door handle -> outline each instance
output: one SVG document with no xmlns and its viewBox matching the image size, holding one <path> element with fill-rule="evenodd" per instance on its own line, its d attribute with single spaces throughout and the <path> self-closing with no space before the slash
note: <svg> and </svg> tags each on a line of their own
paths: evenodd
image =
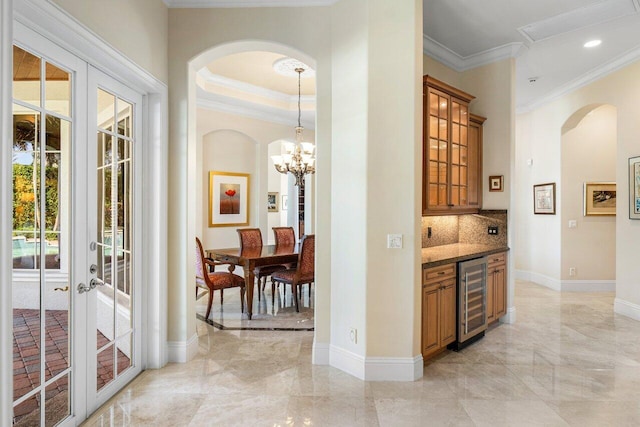
<svg viewBox="0 0 640 427">
<path fill-rule="evenodd" d="M 61 288 L 59 287 L 54 288 L 54 291 L 60 291 L 67 292 L 69 290 L 69 286 L 66 286 Z"/>
<path fill-rule="evenodd" d="M 92 278 L 89 285 L 91 289 L 93 289 L 98 286 L 102 286 L 106 283 L 100 279 L 98 278 Z"/>
<path fill-rule="evenodd" d="M 80 283 L 77 288 L 78 292 L 78 293 L 83 294 L 81 293 L 89 292 L 92 288 L 89 286 L 83 283 Z"/>
</svg>

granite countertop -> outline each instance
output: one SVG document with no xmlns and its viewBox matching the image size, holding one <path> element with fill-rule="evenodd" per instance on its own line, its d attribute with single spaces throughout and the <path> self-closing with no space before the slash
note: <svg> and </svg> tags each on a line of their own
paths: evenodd
<svg viewBox="0 0 640 427">
<path fill-rule="evenodd" d="M 427 248 L 423 248 L 421 254 L 423 267 L 432 267 L 444 264 L 476 258 L 496 253 L 508 251 L 510 249 L 506 246 L 499 246 L 480 244 L 474 244 L 457 243 L 445 245 L 437 246 Z"/>
</svg>

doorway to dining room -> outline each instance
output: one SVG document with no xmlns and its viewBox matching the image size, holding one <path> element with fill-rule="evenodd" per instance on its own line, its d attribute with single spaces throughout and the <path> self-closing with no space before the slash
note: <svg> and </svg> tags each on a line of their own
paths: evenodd
<svg viewBox="0 0 640 427">
<path fill-rule="evenodd" d="M 288 226 L 293 227 L 298 241 L 303 235 L 315 233 L 315 175 L 307 175 L 304 181 L 304 192 L 300 192 L 293 175 L 278 173 L 270 157 L 281 154 L 287 145 L 295 142 L 297 124 L 300 119 L 305 141 L 315 143 L 315 81 L 312 61 L 278 45 L 265 46 L 263 42 L 254 49 L 247 49 L 223 55 L 213 55 L 206 65 L 196 70 L 196 166 L 197 174 L 196 223 L 195 232 L 206 249 L 239 247 L 237 228 L 257 228 L 261 231 L 263 243 L 267 245 L 274 243 L 273 227 Z M 315 301 L 314 294 L 315 286 L 303 286 L 300 312 L 295 311 L 290 286 L 277 287 L 273 296 L 268 278 L 268 283 L 264 290 L 256 284 L 253 301 L 254 316 L 250 322 L 241 311 L 239 290 L 235 289 L 225 290 L 223 306 L 218 296 L 214 300 L 209 323 L 222 328 L 288 330 L 313 329 Z M 211 226 L 212 199 L 209 176 L 210 171 L 248 174 L 248 217 L 243 225 L 223 226 Z M 290 58 L 310 63 L 308 75 L 300 79 L 300 87 L 296 75 L 283 76 L 274 71 L 274 65 Z M 205 298 L 196 303 L 195 309 L 201 319 L 206 309 Z M 234 273 L 243 275 L 241 267 L 237 267 Z"/>
</svg>

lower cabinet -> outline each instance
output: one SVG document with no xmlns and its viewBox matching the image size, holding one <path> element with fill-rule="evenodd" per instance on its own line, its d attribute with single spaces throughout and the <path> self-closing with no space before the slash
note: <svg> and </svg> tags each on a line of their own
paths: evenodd
<svg viewBox="0 0 640 427">
<path fill-rule="evenodd" d="M 425 359 L 437 353 L 455 340 L 456 336 L 456 263 L 436 267 L 423 269 L 422 326 L 422 354 Z"/>
<path fill-rule="evenodd" d="M 506 287 L 507 283 L 506 266 L 507 253 L 504 252 L 488 256 L 487 289 L 487 323 L 491 323 L 498 320 L 501 317 L 506 314 Z"/>
</svg>

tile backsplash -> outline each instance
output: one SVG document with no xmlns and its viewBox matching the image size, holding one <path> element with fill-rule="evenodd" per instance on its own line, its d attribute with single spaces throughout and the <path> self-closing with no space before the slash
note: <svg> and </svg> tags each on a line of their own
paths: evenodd
<svg viewBox="0 0 640 427">
<path fill-rule="evenodd" d="M 428 216 L 422 217 L 422 248 L 444 245 L 456 243 L 470 243 L 503 246 L 507 245 L 507 210 L 481 210 L 478 214 L 474 214 L 443 216 Z M 488 235 L 488 226 L 498 226 L 498 235 Z M 431 238 L 428 237 L 428 230 L 431 226 Z"/>
</svg>

